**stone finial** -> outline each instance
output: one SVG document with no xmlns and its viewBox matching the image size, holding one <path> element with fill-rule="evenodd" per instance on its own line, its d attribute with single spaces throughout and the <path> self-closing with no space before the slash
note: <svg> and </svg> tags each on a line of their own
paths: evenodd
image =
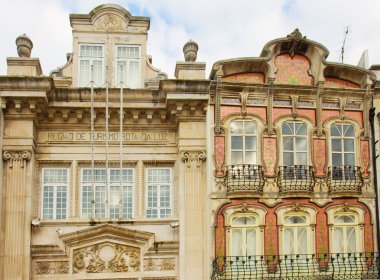
<svg viewBox="0 0 380 280">
<path fill-rule="evenodd" d="M 198 45 L 195 41 L 190 40 L 184 45 L 183 49 L 184 57 L 186 62 L 195 62 L 197 57 Z"/>
<path fill-rule="evenodd" d="M 33 44 L 30 38 L 24 34 L 16 38 L 16 42 L 17 50 L 19 57 L 28 57 L 28 59 L 31 55 L 31 51 L 33 47 Z"/>
</svg>

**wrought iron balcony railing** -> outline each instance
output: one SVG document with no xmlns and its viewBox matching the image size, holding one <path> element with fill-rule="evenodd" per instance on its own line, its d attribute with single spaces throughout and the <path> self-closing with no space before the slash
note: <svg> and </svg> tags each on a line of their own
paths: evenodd
<svg viewBox="0 0 380 280">
<path fill-rule="evenodd" d="M 363 180 L 362 174 L 361 172 L 361 168 L 357 166 L 332 166 L 328 168 L 327 184 L 329 188 L 329 193 L 351 193 L 360 194 L 362 190 Z"/>
<path fill-rule="evenodd" d="M 380 265 L 379 254 L 371 252 L 371 253 L 324 254 L 318 255 L 289 255 L 267 256 L 236 256 L 220 257 L 214 260 L 213 267 L 212 280 L 246 280 L 250 279 L 275 280 L 292 280 L 296 279 L 301 280 L 348 279 L 379 279 L 379 269 Z"/>
<path fill-rule="evenodd" d="M 310 193 L 313 192 L 313 188 L 315 183 L 314 170 L 312 166 L 298 165 L 294 165 L 292 166 L 280 166 L 277 181 L 280 193 L 302 192 L 306 192 Z"/>
<path fill-rule="evenodd" d="M 225 179 L 225 184 L 227 188 L 227 193 L 229 194 L 233 193 L 246 192 L 253 192 L 261 194 L 263 192 L 264 180 L 262 167 L 259 165 L 245 164 L 240 165 L 233 165 L 227 166 L 227 171 Z"/>
</svg>

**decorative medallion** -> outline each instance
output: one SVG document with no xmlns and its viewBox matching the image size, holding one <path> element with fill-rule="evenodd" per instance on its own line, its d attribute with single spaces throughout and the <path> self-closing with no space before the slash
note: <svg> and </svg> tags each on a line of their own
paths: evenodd
<svg viewBox="0 0 380 280">
<path fill-rule="evenodd" d="M 95 21 L 94 25 L 94 29 L 98 31 L 121 32 L 126 31 L 127 25 L 126 21 L 124 20 L 119 16 L 114 14 L 108 13 L 106 14 L 101 16 Z"/>
</svg>

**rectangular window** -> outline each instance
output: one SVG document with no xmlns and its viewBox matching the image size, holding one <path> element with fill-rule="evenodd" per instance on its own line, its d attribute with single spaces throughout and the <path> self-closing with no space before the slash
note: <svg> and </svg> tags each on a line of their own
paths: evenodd
<svg viewBox="0 0 380 280">
<path fill-rule="evenodd" d="M 102 45 L 79 45 L 79 87 L 91 87 L 91 78 L 93 74 L 94 87 L 99 87 L 103 85 L 104 81 L 103 74 L 104 76 L 104 51 Z"/>
<path fill-rule="evenodd" d="M 121 181 L 120 183 L 120 169 L 108 169 L 108 174 L 105 169 L 94 169 L 94 177 L 92 178 L 92 169 L 82 169 L 82 178 L 81 182 L 82 186 L 82 218 L 88 219 L 94 216 L 97 219 L 133 219 L 133 198 L 134 176 L 133 169 L 123 169 Z M 96 195 L 93 198 L 93 187 Z"/>
<path fill-rule="evenodd" d="M 46 219 L 55 220 L 53 219 L 61 220 L 67 218 L 68 204 L 68 170 L 60 168 L 50 169 L 43 169 L 42 174 L 42 218 Z"/>
<path fill-rule="evenodd" d="M 146 173 L 147 191 L 147 201 L 146 218 L 165 218 L 171 216 L 171 168 L 149 168 Z"/>
<path fill-rule="evenodd" d="M 123 81 L 123 87 L 134 88 L 140 88 L 140 46 L 116 46 L 116 87 L 120 87 Z"/>
</svg>

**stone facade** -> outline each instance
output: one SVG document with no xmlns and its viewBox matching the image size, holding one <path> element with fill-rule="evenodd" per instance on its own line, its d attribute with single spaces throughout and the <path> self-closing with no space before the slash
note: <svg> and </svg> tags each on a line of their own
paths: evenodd
<svg viewBox="0 0 380 280">
<path fill-rule="evenodd" d="M 373 265 L 377 260 L 377 219 L 369 110 L 373 98 L 377 102 L 378 89 L 374 73 L 358 67 L 326 62 L 328 52 L 322 45 L 306 39 L 297 30 L 285 38 L 277 39 L 267 44 L 259 57 L 225 60 L 214 63 L 209 79 L 205 78 L 205 63 L 196 61 L 198 44 L 191 40 L 184 45 L 185 61 L 177 62 L 174 80 L 153 66 L 146 50 L 150 18 L 134 16 L 118 5 L 101 5 L 87 14 L 69 15 L 73 34 L 73 50 L 67 57 L 67 63 L 47 76 L 43 74 L 38 58 L 31 57 L 33 42 L 24 34 L 16 40 L 20 58 L 7 57 L 8 74 L 0 77 L 0 145 L 2 149 L 0 198 L 0 279 L 22 280 L 63 279 L 176 280 L 233 279 L 244 274 L 243 279 L 254 279 L 253 271 L 263 270 L 262 275 L 276 279 L 283 255 L 323 255 L 314 270 L 329 275 L 332 261 L 330 253 L 361 254 L 366 258 L 365 269 L 349 271 L 377 275 Z M 332 149 L 333 138 L 344 146 L 353 144 L 353 148 Z M 350 130 L 354 133 L 335 136 L 333 128 Z M 285 138 L 302 148 L 285 148 Z M 347 244 L 339 234 L 354 239 Z M 337 163 L 339 155 L 348 158 Z M 343 260 L 342 271 L 348 271 Z M 248 255 L 255 263 L 246 262 Z M 353 220 L 347 225 L 339 221 Z"/>
</svg>

